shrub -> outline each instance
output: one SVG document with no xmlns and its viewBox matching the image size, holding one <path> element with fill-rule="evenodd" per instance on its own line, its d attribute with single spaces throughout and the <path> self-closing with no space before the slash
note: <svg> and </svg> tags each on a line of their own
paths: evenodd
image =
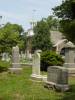
<svg viewBox="0 0 75 100">
<path fill-rule="evenodd" d="M 62 66 L 64 62 L 64 61 L 61 56 L 52 51 L 44 51 L 46 52 L 42 52 L 41 55 L 41 70 L 43 71 L 47 71 L 48 66 L 56 66 L 54 65 L 59 66 L 57 65 Z"/>
<path fill-rule="evenodd" d="M 7 71 L 9 66 L 10 66 L 10 62 L 2 61 L 0 59 L 0 72 Z"/>
</svg>

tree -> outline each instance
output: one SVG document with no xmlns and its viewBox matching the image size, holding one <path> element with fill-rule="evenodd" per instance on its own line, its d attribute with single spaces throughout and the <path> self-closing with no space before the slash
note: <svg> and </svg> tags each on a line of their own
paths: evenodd
<svg viewBox="0 0 75 100">
<path fill-rule="evenodd" d="M 57 18 L 61 18 L 65 20 L 67 19 L 71 20 L 75 19 L 75 1 L 73 0 L 66 0 L 64 1 L 63 1 L 61 5 L 54 8 L 53 9 L 55 15 L 59 17 Z"/>
<path fill-rule="evenodd" d="M 67 0 L 63 1 L 61 5 L 54 8 L 53 7 L 54 13 L 57 17 L 58 16 L 59 19 L 60 17 L 60 23 L 61 27 L 60 31 L 64 32 L 63 33 L 66 37 L 66 38 L 74 43 L 75 43 L 75 37 L 74 39 L 75 35 L 75 1 L 73 0 Z"/>
<path fill-rule="evenodd" d="M 10 52 L 12 47 L 18 45 L 21 47 L 23 45 L 23 41 L 21 35 L 22 31 L 23 33 L 23 29 L 20 25 L 8 23 L 5 25 L 3 26 L 5 27 L 0 28 L 0 52 Z"/>
<path fill-rule="evenodd" d="M 75 20 L 70 21 L 68 20 L 61 20 L 60 23 L 61 23 L 61 27 L 60 31 L 65 35 L 68 40 L 73 42 L 74 44 L 75 42 Z"/>
<path fill-rule="evenodd" d="M 34 28 L 34 34 L 35 32 L 32 42 L 32 49 L 35 50 L 40 49 L 44 51 L 46 50 L 50 50 L 50 48 L 52 45 L 51 41 L 50 40 L 50 30 L 48 25 L 46 21 L 42 19 L 41 21 L 37 22 L 37 24 Z"/>
<path fill-rule="evenodd" d="M 48 16 L 46 19 L 46 20 L 48 24 L 50 29 L 53 30 L 57 30 L 59 26 L 59 20 L 58 19 L 53 17 L 54 16 Z"/>
</svg>

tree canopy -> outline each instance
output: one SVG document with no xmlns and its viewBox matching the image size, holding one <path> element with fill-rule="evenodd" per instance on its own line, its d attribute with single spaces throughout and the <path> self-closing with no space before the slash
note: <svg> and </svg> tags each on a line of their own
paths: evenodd
<svg viewBox="0 0 75 100">
<path fill-rule="evenodd" d="M 40 49 L 44 51 L 46 50 L 50 50 L 50 48 L 52 45 L 50 39 L 50 30 L 49 26 L 46 21 L 42 19 L 41 21 L 37 22 L 37 24 L 34 28 L 34 34 L 35 32 L 32 42 L 32 49 L 35 50 Z"/>
<path fill-rule="evenodd" d="M 46 21 L 49 26 L 50 30 L 57 30 L 59 26 L 59 21 L 56 17 L 55 19 L 54 16 L 48 16 L 46 19 Z"/>
<path fill-rule="evenodd" d="M 23 41 L 21 35 L 22 31 L 23 33 L 23 29 L 20 25 L 8 23 L 6 24 L 2 27 L 0 29 L 0 52 L 10 52 L 12 47 L 16 45 L 19 45 L 20 48 L 24 47 L 23 46 Z"/>
<path fill-rule="evenodd" d="M 75 1 L 73 0 L 64 0 L 61 5 L 57 6 L 54 8 L 53 9 L 55 15 L 59 17 L 57 18 L 61 18 L 65 20 L 67 19 L 71 20 L 75 19 Z"/>
<path fill-rule="evenodd" d="M 53 8 L 54 13 L 59 19 L 60 17 L 60 20 L 61 30 L 68 40 L 73 41 L 71 42 L 75 43 L 75 37 L 74 39 L 75 35 L 75 0 L 64 0 L 61 5 L 57 6 L 58 7 Z"/>
</svg>

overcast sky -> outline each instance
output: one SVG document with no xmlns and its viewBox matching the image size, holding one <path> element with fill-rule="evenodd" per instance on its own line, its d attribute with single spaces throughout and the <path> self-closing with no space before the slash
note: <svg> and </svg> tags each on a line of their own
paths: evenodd
<svg viewBox="0 0 75 100">
<path fill-rule="evenodd" d="M 8 22 L 15 23 L 23 25 L 24 28 L 27 29 L 30 27 L 30 24 L 29 24 L 32 19 L 35 20 L 39 20 L 43 17 L 47 17 L 48 15 L 52 14 L 52 13 L 51 9 L 56 6 L 61 4 L 62 0 L 0 0 L 0 15 L 3 16 L 1 20 L 0 18 L 0 24 Z"/>
</svg>

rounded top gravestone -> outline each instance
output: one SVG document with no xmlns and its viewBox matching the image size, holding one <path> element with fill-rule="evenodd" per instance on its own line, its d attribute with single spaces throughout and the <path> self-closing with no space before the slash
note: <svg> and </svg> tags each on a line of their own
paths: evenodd
<svg viewBox="0 0 75 100">
<path fill-rule="evenodd" d="M 19 63 L 20 59 L 19 54 L 19 48 L 20 47 L 16 46 L 12 48 L 12 59 L 13 67 L 19 67 Z"/>
</svg>

